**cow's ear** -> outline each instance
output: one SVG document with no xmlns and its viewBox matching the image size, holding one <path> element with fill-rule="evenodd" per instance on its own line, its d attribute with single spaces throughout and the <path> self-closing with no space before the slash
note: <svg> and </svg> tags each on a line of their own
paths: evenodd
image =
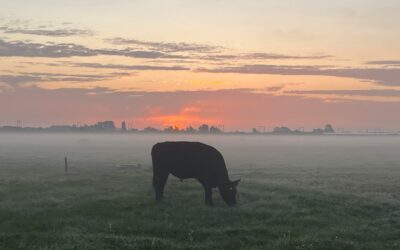
<svg viewBox="0 0 400 250">
<path fill-rule="evenodd" d="M 241 179 L 239 179 L 237 180 L 232 182 L 232 186 L 235 187 L 237 186 Z"/>
</svg>

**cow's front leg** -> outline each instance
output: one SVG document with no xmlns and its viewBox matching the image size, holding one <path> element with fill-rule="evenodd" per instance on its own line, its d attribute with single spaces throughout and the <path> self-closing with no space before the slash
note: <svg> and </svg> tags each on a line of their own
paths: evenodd
<svg viewBox="0 0 400 250">
<path fill-rule="evenodd" d="M 155 172 L 153 178 L 153 186 L 155 191 L 156 201 L 161 201 L 163 197 L 164 188 L 169 174 L 165 172 Z"/>
<path fill-rule="evenodd" d="M 205 204 L 212 207 L 213 206 L 214 206 L 212 198 L 212 187 L 207 185 L 205 187 L 204 185 L 205 193 Z"/>
</svg>

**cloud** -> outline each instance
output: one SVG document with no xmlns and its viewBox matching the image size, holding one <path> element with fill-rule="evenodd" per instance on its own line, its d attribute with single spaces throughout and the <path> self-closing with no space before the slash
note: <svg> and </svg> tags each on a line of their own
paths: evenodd
<svg viewBox="0 0 400 250">
<path fill-rule="evenodd" d="M 10 85 L 18 85 L 18 84 L 31 82 L 40 81 L 41 79 L 40 77 L 31 75 L 0 75 L 0 82 L 3 83 Z"/>
<path fill-rule="evenodd" d="M 156 42 L 145 41 L 134 39 L 127 39 L 119 37 L 115 37 L 117 38 L 105 39 L 109 43 L 116 45 L 135 45 L 144 48 L 149 49 L 166 52 L 195 52 L 199 53 L 214 52 L 220 51 L 223 47 L 201 44 L 188 43 L 184 43 Z"/>
<path fill-rule="evenodd" d="M 303 56 L 297 55 L 286 55 L 282 54 L 264 53 L 250 53 L 252 54 L 247 54 L 246 56 L 251 59 L 312 59 L 310 60 L 319 59 L 324 59 L 331 58 L 334 56 L 328 55 L 307 55 L 309 56 L 301 55 Z"/>
<path fill-rule="evenodd" d="M 0 27 L 0 30 L 7 34 L 17 34 L 36 35 L 43 36 L 58 37 L 79 36 L 93 36 L 94 34 L 93 30 L 83 29 L 70 28 L 54 29 L 36 29 L 18 28 L 14 28 L 3 26 L 4 27 Z"/>
<path fill-rule="evenodd" d="M 379 97 L 400 97 L 400 90 L 392 89 L 366 89 L 364 90 L 300 90 L 284 91 L 284 93 L 289 94 L 311 95 L 331 95 L 352 96 L 358 96 Z"/>
<path fill-rule="evenodd" d="M 99 54 L 94 50 L 89 49 L 84 46 L 70 43 L 52 44 L 48 44 L 34 43 L 18 41 L 8 41 L 0 39 L 0 57 L 45 57 L 58 58 L 62 57 L 83 56 L 95 56 Z"/>
<path fill-rule="evenodd" d="M 192 55 L 192 59 L 196 59 L 216 61 L 229 60 L 274 60 L 297 59 L 325 59 L 333 56 L 327 55 L 315 55 L 305 56 L 293 55 L 289 55 L 270 53 L 241 53 L 235 54 L 229 53 L 227 48 L 220 46 L 208 45 L 204 44 L 184 43 L 155 42 L 149 41 L 145 41 L 134 39 L 129 39 L 118 37 L 117 38 L 105 39 L 108 42 L 115 45 L 134 45 L 142 49 L 159 51 L 164 52 L 192 52 L 205 55 Z"/>
<path fill-rule="evenodd" d="M 71 63 L 70 65 L 77 67 L 98 68 L 105 69 L 109 69 L 130 70 L 152 70 L 173 71 L 181 71 L 190 70 L 190 68 L 181 66 L 161 66 L 141 65 L 133 65 L 113 64 L 109 64 L 89 63 Z"/>
<path fill-rule="evenodd" d="M 4 20 L 0 20 L 1 23 L 4 23 L 0 27 L 0 31 L 6 34 L 17 34 L 34 35 L 41 36 L 58 37 L 81 36 L 93 36 L 95 32 L 93 30 L 87 29 L 78 28 L 71 26 L 74 24 L 64 22 L 55 26 L 52 22 L 42 22 L 39 24 L 32 20 L 20 19 L 6 19 Z"/>
<path fill-rule="evenodd" d="M 324 59 L 332 57 L 333 56 L 327 55 L 323 55 L 305 56 L 287 55 L 283 54 L 267 53 L 240 53 L 242 54 L 233 55 L 235 54 L 229 55 L 211 55 L 207 57 L 204 59 L 213 60 L 236 59 L 237 60 L 278 60 L 297 59 L 312 59 L 310 60 L 319 59 Z"/>
<path fill-rule="evenodd" d="M 380 85 L 391 86 L 400 86 L 400 68 L 327 68 L 327 66 L 294 66 L 272 65 L 255 64 L 253 65 L 248 65 L 228 67 L 212 68 L 201 68 L 196 70 L 200 72 L 219 73 L 229 73 L 252 74 L 266 74 L 289 75 L 301 75 L 322 76 L 326 76 L 350 78 L 373 81 Z"/>
<path fill-rule="evenodd" d="M 130 75 L 129 73 L 115 72 L 115 73 L 99 75 L 101 74 L 67 74 L 45 73 L 21 73 L 13 75 L 0 75 L 0 82 L 4 83 L 11 86 L 14 86 L 27 83 L 53 82 L 92 82 L 106 80 L 111 79 L 117 77 Z"/>
<path fill-rule="evenodd" d="M 233 66 L 228 67 L 210 68 L 201 68 L 196 70 L 201 72 L 220 73 L 231 73 L 252 74 L 269 74 L 292 75 L 315 75 L 320 72 L 321 69 L 317 66 L 294 66 L 272 65 L 264 65 L 257 64 L 253 65 Z"/>
<path fill-rule="evenodd" d="M 46 57 L 55 58 L 79 56 L 84 57 L 103 55 L 123 56 L 137 58 L 148 58 L 152 59 L 161 58 L 176 58 L 174 59 L 186 58 L 183 56 L 170 54 L 154 51 L 145 51 L 126 49 L 91 49 L 82 45 L 70 43 L 48 44 L 19 41 L 7 41 L 3 39 L 0 39 L 0 57 Z"/>
<path fill-rule="evenodd" d="M 248 53 L 236 53 L 225 47 L 216 45 L 180 42 L 149 41 L 119 37 L 109 38 L 104 40 L 113 45 L 117 45 L 110 48 L 95 49 L 73 43 L 40 43 L 28 41 L 7 41 L 0 38 L 0 56 L 31 57 L 48 57 L 52 58 L 82 56 L 86 57 L 99 55 L 122 56 L 135 58 L 156 59 L 169 59 L 218 61 L 249 60 L 271 60 L 304 59 L 308 60 L 321 59 L 325 59 L 332 56 L 322 54 L 312 55 L 290 55 L 271 53 L 258 52 Z M 40 26 L 31 20 L 13 19 L 5 22 L 0 28 L 4 34 L 19 34 L 56 37 L 85 36 L 93 36 L 95 32 L 91 29 L 79 28 L 73 27 L 71 23 L 60 23 L 55 25 L 52 23 L 42 23 Z M 118 47 L 122 45 L 126 48 Z"/>
<path fill-rule="evenodd" d="M 53 58 L 72 57 L 77 56 L 82 57 L 101 56 L 99 55 L 112 56 L 119 56 L 135 58 L 150 59 L 159 59 L 180 60 L 189 63 L 189 60 L 194 60 L 217 61 L 228 62 L 244 60 L 266 60 L 309 59 L 309 60 L 330 58 L 332 56 L 326 55 L 300 56 L 296 55 L 288 55 L 269 53 L 223 53 L 217 50 L 223 47 L 208 45 L 202 45 L 186 43 L 145 42 L 137 40 L 127 40 L 119 38 L 112 43 L 122 43 L 123 40 L 126 43 L 130 42 L 139 45 L 134 48 L 129 47 L 125 48 L 106 48 L 94 49 L 83 45 L 72 43 L 42 43 L 16 40 L 12 41 L 0 38 L 0 57 L 42 57 Z M 67 30 L 55 30 L 53 36 L 61 35 L 64 32 L 85 32 L 84 30 L 74 29 Z M 39 30 L 35 31 L 46 33 L 47 31 Z M 34 32 L 34 30 L 23 30 L 25 31 Z"/>
<path fill-rule="evenodd" d="M 400 60 L 382 60 L 380 61 L 368 61 L 367 64 L 377 65 L 394 66 L 400 66 Z"/>
<path fill-rule="evenodd" d="M 172 59 L 182 59 L 186 58 L 186 56 L 171 54 L 169 54 L 157 51 L 132 50 L 132 49 L 127 48 L 125 49 L 105 49 L 93 50 L 99 55 L 103 55 L 122 56 L 136 58 L 142 58 L 155 59 L 159 58 Z"/>
<path fill-rule="evenodd" d="M 248 59 L 324 59 L 332 57 L 333 56 L 327 55 L 323 55 L 305 56 L 285 55 L 281 54 L 265 53 L 248 53 L 243 55 L 243 58 Z"/>
<path fill-rule="evenodd" d="M 276 92 L 282 90 L 285 86 L 283 85 L 281 86 L 277 86 L 267 87 L 265 90 L 268 92 Z"/>
<path fill-rule="evenodd" d="M 336 77 L 353 78 L 363 80 L 373 81 L 380 85 L 391 86 L 400 86 L 400 68 L 335 68 L 331 66 L 307 66 L 303 65 L 293 66 L 278 65 L 258 64 L 250 64 L 246 65 L 214 68 L 202 68 L 195 70 L 198 72 L 223 73 L 259 74 L 298 75 L 329 76 Z M 88 57 L 104 55 L 151 59 L 187 59 L 194 57 L 191 55 L 180 55 L 156 51 L 135 50 L 130 48 L 118 49 L 92 49 L 85 46 L 72 43 L 37 43 L 25 41 L 11 41 L 0 39 L 0 57 L 37 57 L 60 58 L 73 57 L 77 56 L 82 57 Z M 230 61 L 238 58 L 245 59 L 265 58 L 278 59 L 322 58 L 327 57 L 323 55 L 314 57 L 304 56 L 294 56 L 263 53 L 249 53 L 251 54 L 227 55 L 210 55 L 202 58 L 207 58 L 211 60 L 218 58 L 225 61 Z M 184 66 L 154 66 L 138 65 L 98 64 L 81 64 L 81 66 L 96 68 L 109 68 L 125 70 L 189 70 L 189 68 Z M 393 63 L 397 61 L 375 61 L 375 63 Z"/>
</svg>

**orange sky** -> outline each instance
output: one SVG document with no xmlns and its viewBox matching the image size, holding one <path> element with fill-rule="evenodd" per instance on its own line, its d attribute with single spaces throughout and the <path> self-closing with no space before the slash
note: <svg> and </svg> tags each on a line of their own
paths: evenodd
<svg viewBox="0 0 400 250">
<path fill-rule="evenodd" d="M 373 127 L 398 128 L 398 122 L 391 111 L 400 107 L 400 38 L 399 1 L 380 1 L 324 2 L 311 0 L 300 4 L 296 1 L 255 1 L 249 2 L 215 1 L 170 1 L 167 6 L 163 1 L 152 0 L 141 3 L 134 1 L 121 1 L 120 6 L 112 6 L 106 1 L 96 1 L 96 5 L 77 2 L 65 4 L 45 0 L 39 4 L 35 1 L 11 2 L 0 9 L 0 126 L 20 120 L 29 125 L 69 124 L 77 122 L 92 123 L 101 120 L 129 121 L 139 128 L 149 125 L 161 128 L 174 125 L 183 128 L 190 125 L 197 126 L 203 123 L 234 129 L 250 129 L 257 126 L 321 126 L 329 122 L 342 127 Z"/>
</svg>

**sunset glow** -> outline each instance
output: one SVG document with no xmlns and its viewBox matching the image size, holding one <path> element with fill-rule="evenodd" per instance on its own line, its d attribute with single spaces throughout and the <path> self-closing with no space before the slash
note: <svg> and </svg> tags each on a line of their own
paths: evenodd
<svg viewBox="0 0 400 250">
<path fill-rule="evenodd" d="M 382 114 L 381 110 L 400 108 L 400 21 L 398 15 L 400 3 L 394 0 L 380 1 L 327 2 L 315 1 L 184 1 L 172 0 L 167 2 L 151 0 L 147 1 L 119 1 L 117 6 L 108 1 L 64 2 L 44 1 L 40 6 L 34 1 L 7 1 L 0 10 L 0 123 L 4 125 L 20 120 L 29 125 L 88 123 L 98 120 L 130 121 L 137 128 L 149 126 L 160 128 L 172 126 L 182 129 L 203 124 L 220 125 L 233 129 L 250 129 L 256 126 L 317 126 L 330 122 L 336 125 L 357 128 L 377 126 L 391 128 L 400 122 L 389 113 Z M 296 119 L 288 114 L 296 109 Z M 56 113 L 53 109 L 65 111 Z"/>
</svg>

